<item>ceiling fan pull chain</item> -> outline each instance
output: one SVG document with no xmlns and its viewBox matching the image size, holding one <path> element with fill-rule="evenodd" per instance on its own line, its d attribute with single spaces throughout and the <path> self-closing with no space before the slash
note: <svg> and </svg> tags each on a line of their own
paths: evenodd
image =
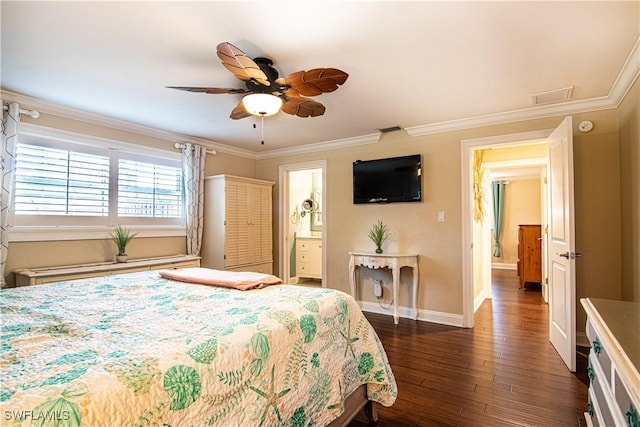
<svg viewBox="0 0 640 427">
<path fill-rule="evenodd" d="M 261 127 L 261 145 L 264 145 L 264 115 L 261 115 L 261 122 L 262 120 Z"/>
</svg>

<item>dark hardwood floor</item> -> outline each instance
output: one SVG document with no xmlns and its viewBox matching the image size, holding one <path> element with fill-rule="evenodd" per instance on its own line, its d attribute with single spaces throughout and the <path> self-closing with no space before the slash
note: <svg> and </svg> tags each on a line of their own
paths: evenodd
<svg viewBox="0 0 640 427">
<path fill-rule="evenodd" d="M 493 299 L 484 302 L 475 315 L 475 327 L 471 329 L 451 327 L 401 318 L 399 325 L 394 326 L 391 316 L 366 313 L 384 345 L 398 385 L 398 398 L 392 407 L 386 408 L 378 405 L 379 426 L 586 426 L 583 413 L 586 409 L 588 381 L 586 373 L 586 349 L 578 349 L 576 374 L 569 372 L 549 342 L 548 337 L 548 306 L 543 303 L 540 290 L 519 290 L 516 272 L 508 270 L 493 270 Z M 368 424 L 357 418 L 349 427 L 361 427 Z"/>
</svg>

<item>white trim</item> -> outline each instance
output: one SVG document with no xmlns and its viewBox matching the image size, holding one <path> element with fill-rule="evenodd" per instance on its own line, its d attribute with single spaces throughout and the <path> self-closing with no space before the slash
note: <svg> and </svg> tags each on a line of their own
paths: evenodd
<svg viewBox="0 0 640 427">
<path fill-rule="evenodd" d="M 462 213 L 461 217 L 462 223 L 462 261 L 463 323 L 465 327 L 473 327 L 474 299 L 473 279 L 472 256 L 471 251 L 473 239 L 471 222 L 473 221 L 472 214 L 471 198 L 472 180 L 471 174 L 472 162 L 471 154 L 472 150 L 488 146 L 523 144 L 529 144 L 533 142 L 541 142 L 551 134 L 552 130 L 542 130 L 538 131 L 527 132 L 472 139 L 461 140 L 461 173 Z"/>
<path fill-rule="evenodd" d="M 113 231 L 113 227 L 107 226 L 57 226 L 45 227 L 23 226 L 11 226 L 9 229 L 9 242 L 51 241 L 84 240 L 111 239 L 110 235 Z M 129 227 L 133 232 L 137 232 L 139 238 L 158 237 L 185 237 L 186 233 L 184 225 L 168 226 L 145 226 L 133 225 Z"/>
<path fill-rule="evenodd" d="M 618 107 L 632 86 L 635 81 L 640 75 L 640 37 L 639 35 L 631 51 L 631 52 L 612 86 L 608 96 L 616 107 Z"/>
<path fill-rule="evenodd" d="M 484 301 L 487 297 L 485 293 L 484 288 L 474 300 L 474 314 L 478 310 Z"/>
<path fill-rule="evenodd" d="M 323 211 L 322 224 L 322 288 L 327 287 L 327 245 L 326 241 L 327 231 L 327 196 L 327 164 L 326 160 L 317 160 L 299 163 L 279 165 L 279 217 L 280 223 L 278 240 L 280 247 L 280 277 L 290 277 L 289 245 L 285 241 L 285 235 L 288 236 L 290 215 L 288 211 L 289 203 L 289 172 L 311 169 L 322 169 L 322 207 Z M 297 284 L 297 276 L 295 279 Z"/>
<path fill-rule="evenodd" d="M 260 160 L 277 157 L 326 151 L 327 150 L 352 147 L 362 145 L 378 143 L 380 140 L 380 133 L 376 133 L 355 137 L 345 138 L 341 139 L 305 145 L 289 148 L 271 150 L 259 153 L 256 156 L 257 160 Z"/>
<path fill-rule="evenodd" d="M 417 320 L 451 326 L 461 327 L 463 326 L 462 315 L 419 309 Z M 390 322 L 393 322 L 393 312 L 389 309 L 385 309 L 376 302 L 358 301 L 358 303 L 363 311 L 379 314 L 385 314 L 390 316 Z M 413 319 L 413 308 L 411 307 L 402 306 L 398 308 L 400 317 L 409 319 Z"/>
<path fill-rule="evenodd" d="M 230 146 L 210 140 L 195 137 L 149 127 L 119 119 L 109 117 L 76 109 L 49 102 L 39 99 L 5 90 L 0 90 L 0 96 L 3 100 L 11 102 L 18 102 L 21 106 L 28 105 L 32 109 L 36 109 L 41 113 L 63 118 L 80 121 L 91 124 L 133 133 L 140 135 L 163 140 L 170 142 L 172 147 L 175 142 L 183 143 L 188 142 L 203 145 L 211 149 L 224 153 L 255 160 L 256 156 L 254 152 Z M 22 122 L 21 127 L 26 124 Z"/>
<path fill-rule="evenodd" d="M 181 159 L 181 154 L 173 149 L 161 149 L 154 147 L 140 145 L 107 138 L 99 137 L 87 134 L 53 128 L 31 123 L 21 123 L 19 135 L 23 135 L 52 140 L 64 143 L 72 143 L 82 145 L 95 147 L 96 145 L 102 148 L 122 150 L 122 151 L 139 155 L 159 157 L 167 158 L 175 161 Z"/>
</svg>

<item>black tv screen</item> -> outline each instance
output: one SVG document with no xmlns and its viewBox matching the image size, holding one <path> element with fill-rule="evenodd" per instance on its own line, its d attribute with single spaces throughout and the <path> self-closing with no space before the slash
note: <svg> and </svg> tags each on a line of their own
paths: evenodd
<svg viewBox="0 0 640 427">
<path fill-rule="evenodd" d="M 418 154 L 406 156 L 364 161 L 358 160 L 353 163 L 353 196 L 354 204 L 408 202 L 418 202 L 422 201 L 421 180 L 421 156 Z"/>
</svg>

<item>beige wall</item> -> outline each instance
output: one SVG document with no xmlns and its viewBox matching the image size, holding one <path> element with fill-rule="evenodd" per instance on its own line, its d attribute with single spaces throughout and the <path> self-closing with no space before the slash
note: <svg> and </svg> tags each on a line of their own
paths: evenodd
<svg viewBox="0 0 640 427">
<path fill-rule="evenodd" d="M 539 179 L 511 179 L 506 186 L 505 194 L 503 224 L 501 240 L 502 249 L 500 257 L 492 257 L 492 262 L 511 264 L 516 264 L 518 257 L 517 251 L 518 243 L 518 226 L 524 224 L 541 224 L 541 185 Z M 495 241 L 492 236 L 492 254 L 495 247 Z"/>
<path fill-rule="evenodd" d="M 619 108 L 620 173 L 621 188 L 622 248 L 622 300 L 640 302 L 640 149 L 640 79 L 636 81 Z"/>
<path fill-rule="evenodd" d="M 389 252 L 411 252 L 420 254 L 420 285 L 418 304 L 419 309 L 462 315 L 461 178 L 461 140 L 555 128 L 564 117 L 543 119 L 412 138 L 402 130 L 387 135 L 377 144 L 330 150 L 324 152 L 258 160 L 256 177 L 278 181 L 278 165 L 323 159 L 327 160 L 327 179 L 325 217 L 325 229 L 327 245 L 327 285 L 348 292 L 348 252 L 352 250 L 373 250 L 366 236 L 369 227 L 379 219 L 390 226 L 394 238 L 383 248 Z M 596 127 L 590 134 L 576 134 L 575 143 L 576 238 L 578 250 L 586 256 L 577 263 L 577 297 L 596 296 L 613 298 L 620 295 L 620 245 L 619 172 L 617 117 L 615 110 L 574 115 L 574 125 L 585 119 L 593 120 Z M 385 205 L 353 205 L 352 200 L 352 161 L 416 153 L 423 154 L 423 202 Z M 400 304 L 410 306 L 407 292 L 410 275 L 403 273 Z M 371 294 L 369 283 L 379 271 L 364 277 L 365 295 Z M 274 223 L 274 248 L 278 248 L 279 223 Z M 446 211 L 446 222 L 437 222 L 437 211 Z M 275 250 L 275 272 L 279 269 L 279 252 Z M 277 187 L 274 202 L 274 214 L 278 212 Z"/>
<path fill-rule="evenodd" d="M 402 131 L 387 134 L 376 144 L 255 161 L 222 153 L 207 159 L 207 175 L 227 173 L 278 181 L 278 165 L 323 159 L 327 160 L 327 203 L 324 209 L 324 221 L 327 243 L 327 285 L 348 292 L 348 250 L 373 250 L 367 235 L 368 228 L 379 219 L 391 226 L 392 238 L 383 248 L 388 252 L 411 252 L 420 254 L 420 286 L 418 305 L 420 309 L 462 315 L 461 228 L 461 140 L 554 128 L 561 122 L 562 116 L 412 138 Z M 585 119 L 593 120 L 595 127 L 588 135 L 575 131 L 574 147 L 576 234 L 576 248 L 585 255 L 577 264 L 577 297 L 588 296 L 610 298 L 638 299 L 638 134 L 638 86 L 637 82 L 620 108 L 620 145 L 618 134 L 618 110 L 611 110 L 574 115 L 574 125 Z M 380 205 L 352 205 L 351 167 L 353 161 L 416 153 L 423 155 L 423 202 Z M 7 270 L 22 267 L 94 262 L 109 259 L 109 240 L 101 241 L 27 242 L 10 244 Z M 172 150 L 173 142 L 44 115 L 34 123 Z M 184 251 L 184 238 L 139 238 L 130 246 L 134 257 L 166 255 Z M 279 249 L 278 188 L 274 188 L 274 244 L 275 272 L 279 269 Z M 378 271 L 362 275 L 366 285 L 376 277 L 382 278 L 389 296 L 390 276 Z M 400 304 L 410 306 L 407 289 L 410 275 L 403 271 Z M 622 227 L 625 231 L 625 259 L 621 261 Z M 446 211 L 446 222 L 437 222 L 437 211 Z M 621 285 L 623 269 L 630 286 Z"/>
<path fill-rule="evenodd" d="M 75 240 L 32 242 L 10 242 L 8 252 L 6 270 L 6 281 L 11 287 L 15 282 L 15 277 L 11 272 L 18 268 L 42 267 L 111 261 L 114 257 L 115 247 L 109 238 L 98 240 Z M 43 113 L 37 120 L 23 115 L 22 121 L 48 127 L 157 148 L 175 152 L 173 145 L 176 141 L 160 139 L 134 133 L 55 116 Z M 187 253 L 185 237 L 139 238 L 134 239 L 128 247 L 129 258 L 143 258 Z M 251 177 L 255 176 L 255 160 L 218 152 L 215 156 L 207 155 L 206 176 L 224 173 Z"/>
</svg>

